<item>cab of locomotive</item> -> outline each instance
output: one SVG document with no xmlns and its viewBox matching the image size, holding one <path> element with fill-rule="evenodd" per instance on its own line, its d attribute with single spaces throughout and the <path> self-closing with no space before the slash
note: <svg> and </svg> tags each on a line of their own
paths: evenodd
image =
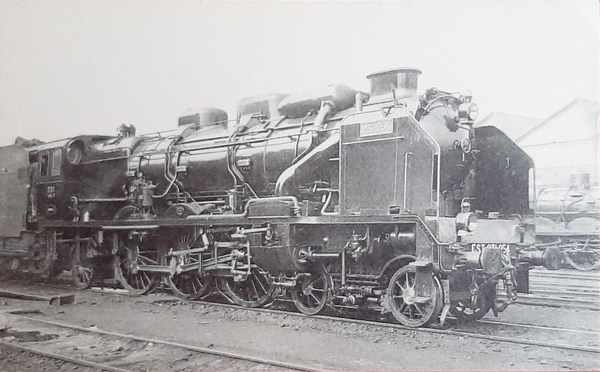
<svg viewBox="0 0 600 372">
<path fill-rule="evenodd" d="M 68 167 L 69 160 L 79 162 L 78 153 L 77 154 L 72 150 L 67 153 L 65 150 L 68 146 L 68 140 L 62 140 L 40 145 L 28 149 L 29 155 L 29 161 L 32 167 L 32 185 L 30 197 L 30 202 L 32 206 L 30 219 L 36 220 L 41 219 L 64 219 L 68 214 L 69 194 L 71 193 L 70 186 L 67 182 L 69 170 Z"/>
<path fill-rule="evenodd" d="M 47 143 L 29 148 L 29 159 L 32 169 L 32 188 L 30 198 L 32 209 L 30 219 L 41 220 L 66 220 L 75 221 L 106 218 L 112 218 L 116 210 L 113 202 L 124 201 L 122 187 L 124 179 L 123 171 L 126 161 L 132 150 L 143 138 L 135 136 L 134 126 L 120 126 L 117 136 L 79 136 Z"/>
</svg>

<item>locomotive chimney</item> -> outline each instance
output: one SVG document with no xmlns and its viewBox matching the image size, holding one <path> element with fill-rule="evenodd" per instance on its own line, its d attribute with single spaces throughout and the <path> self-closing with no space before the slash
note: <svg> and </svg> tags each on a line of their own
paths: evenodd
<svg viewBox="0 0 600 372">
<path fill-rule="evenodd" d="M 367 76 L 371 83 L 371 103 L 385 101 L 394 99 L 398 100 L 403 98 L 416 97 L 416 93 L 418 84 L 418 76 L 422 72 L 414 68 L 398 68 L 374 73 Z"/>
</svg>

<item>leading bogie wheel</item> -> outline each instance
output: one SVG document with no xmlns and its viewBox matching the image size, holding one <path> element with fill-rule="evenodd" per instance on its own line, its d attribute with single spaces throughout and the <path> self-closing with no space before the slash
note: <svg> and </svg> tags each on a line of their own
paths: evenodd
<svg viewBox="0 0 600 372">
<path fill-rule="evenodd" d="M 416 327 L 425 326 L 437 320 L 442 308 L 443 302 L 441 284 L 437 278 L 433 275 L 433 286 L 431 296 L 426 298 L 421 298 L 417 296 L 416 280 L 416 267 L 407 265 L 398 269 L 391 279 L 388 286 L 387 292 L 391 311 L 395 318 L 402 324 L 409 327 Z"/>
<path fill-rule="evenodd" d="M 251 308 L 262 306 L 272 299 L 274 288 L 265 272 L 257 267 L 253 267 L 246 280 L 237 282 L 230 278 L 225 278 L 221 279 L 222 286 L 227 296 L 235 303 L 240 306 Z"/>
<path fill-rule="evenodd" d="M 295 305 L 300 312 L 307 315 L 316 315 L 323 309 L 330 299 L 330 279 L 329 275 L 321 270 L 319 271 L 301 276 L 299 278 L 296 286 L 291 289 L 291 295 Z"/>
</svg>

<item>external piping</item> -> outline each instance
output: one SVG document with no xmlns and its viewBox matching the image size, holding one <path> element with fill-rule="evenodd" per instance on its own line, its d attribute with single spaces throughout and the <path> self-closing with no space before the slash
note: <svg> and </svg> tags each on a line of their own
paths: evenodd
<svg viewBox="0 0 600 372">
<path fill-rule="evenodd" d="M 319 134 L 324 128 L 324 121 L 334 110 L 335 105 L 333 101 L 328 100 L 321 102 L 321 106 L 313 124 L 313 126 L 317 132 L 313 134 L 313 137 L 310 146 L 301 153 L 300 155 L 296 156 L 292 162 L 292 164 L 295 164 L 307 154 L 311 152 L 315 148 L 314 145 L 318 140 Z"/>
<path fill-rule="evenodd" d="M 314 172 L 315 168 L 322 164 L 324 159 L 327 158 L 336 157 L 338 152 L 336 146 L 338 145 L 340 137 L 339 132 L 333 134 L 315 148 L 308 154 L 297 162 L 285 170 L 279 177 L 276 183 L 275 190 L 275 195 L 280 196 L 291 195 L 293 190 L 295 181 Z"/>
</svg>

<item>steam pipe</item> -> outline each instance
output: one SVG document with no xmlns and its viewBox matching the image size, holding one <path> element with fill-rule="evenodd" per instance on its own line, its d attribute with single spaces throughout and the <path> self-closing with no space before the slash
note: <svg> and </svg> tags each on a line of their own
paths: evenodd
<svg viewBox="0 0 600 372">
<path fill-rule="evenodd" d="M 315 119 L 314 126 L 319 130 L 323 129 L 324 127 L 323 123 L 328 115 L 333 112 L 334 107 L 334 103 L 335 102 L 327 100 L 329 101 L 323 101 L 321 102 L 321 106 L 316 118 Z"/>
<path fill-rule="evenodd" d="M 315 167 L 320 164 L 322 159 L 327 156 L 332 157 L 336 155 L 338 151 L 333 152 L 338 143 L 340 137 L 339 133 L 334 133 L 324 141 L 316 147 L 308 154 L 297 162 L 285 170 L 279 177 L 276 183 L 275 190 L 275 195 L 278 196 L 290 195 L 292 192 L 295 179 L 299 178 L 305 175 L 312 173 Z M 329 151 L 334 153 L 330 154 L 329 155 Z"/>
<path fill-rule="evenodd" d="M 324 128 L 324 122 L 328 115 L 332 113 L 334 109 L 334 101 L 322 101 L 320 109 L 315 119 L 313 125 L 317 132 L 313 134 L 312 140 L 310 145 L 301 154 L 297 156 L 293 159 L 292 164 L 295 164 L 307 154 L 311 152 L 314 148 L 315 139 Z M 300 133 L 297 140 L 299 143 L 300 137 Z M 304 120 L 302 124 L 303 126 Z"/>
<path fill-rule="evenodd" d="M 299 144 L 301 136 L 303 133 L 304 126 L 306 122 L 311 115 L 312 111 L 308 113 L 307 114 L 300 124 L 300 128 L 296 141 L 295 152 L 295 156 L 292 162 L 293 165 L 313 148 L 313 142 L 312 140 L 310 144 L 300 155 L 296 154 L 298 153 Z"/>
</svg>

